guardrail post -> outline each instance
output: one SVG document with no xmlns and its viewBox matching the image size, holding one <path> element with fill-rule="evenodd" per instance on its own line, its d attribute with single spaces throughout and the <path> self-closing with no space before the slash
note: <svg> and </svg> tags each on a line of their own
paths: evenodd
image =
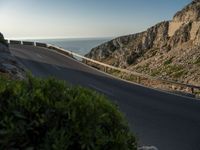
<svg viewBox="0 0 200 150">
<path fill-rule="evenodd" d="M 141 80 L 139 76 L 137 78 L 137 83 L 139 83 L 140 85 Z"/>
<path fill-rule="evenodd" d="M 107 67 L 104 67 L 104 72 L 107 72 Z"/>
<path fill-rule="evenodd" d="M 191 89 L 192 94 L 194 94 L 194 88 L 192 86 Z"/>
</svg>

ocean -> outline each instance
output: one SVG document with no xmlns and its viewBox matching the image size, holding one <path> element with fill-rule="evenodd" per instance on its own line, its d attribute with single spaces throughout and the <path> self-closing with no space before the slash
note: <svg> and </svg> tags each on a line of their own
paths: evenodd
<svg viewBox="0 0 200 150">
<path fill-rule="evenodd" d="M 60 47 L 64 48 L 64 49 L 72 51 L 81 55 L 84 55 L 88 53 L 93 48 L 108 41 L 112 39 L 113 38 L 69 38 L 65 39 L 37 39 L 32 41 L 47 43 L 49 44 L 53 44 Z"/>
</svg>

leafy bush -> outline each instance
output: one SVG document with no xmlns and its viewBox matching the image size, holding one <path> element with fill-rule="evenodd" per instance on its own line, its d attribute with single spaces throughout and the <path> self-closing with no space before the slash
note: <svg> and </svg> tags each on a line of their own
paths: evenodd
<svg viewBox="0 0 200 150">
<path fill-rule="evenodd" d="M 0 77 L 0 149 L 40 150 L 136 150 L 136 141 L 129 129 L 127 123 L 124 119 L 124 117 L 117 108 L 117 107 L 107 100 L 104 96 L 100 95 L 93 91 L 79 87 L 73 87 L 68 85 L 64 82 L 53 79 L 47 79 L 47 80 L 30 77 L 25 81 L 14 81 Z"/>
</svg>

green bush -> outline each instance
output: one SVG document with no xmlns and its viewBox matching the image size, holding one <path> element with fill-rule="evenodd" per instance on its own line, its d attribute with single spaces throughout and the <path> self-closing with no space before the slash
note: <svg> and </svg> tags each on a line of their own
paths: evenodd
<svg viewBox="0 0 200 150">
<path fill-rule="evenodd" d="M 67 85 L 64 81 L 60 81 L 53 79 L 47 79 L 47 80 L 30 77 L 25 81 L 14 81 L 0 77 L 0 149 L 2 150 L 6 149 L 25 150 L 136 150 L 136 141 L 129 129 L 127 123 L 117 107 L 107 100 L 104 96 L 100 95 L 93 91 L 79 87 L 74 87 Z"/>
</svg>

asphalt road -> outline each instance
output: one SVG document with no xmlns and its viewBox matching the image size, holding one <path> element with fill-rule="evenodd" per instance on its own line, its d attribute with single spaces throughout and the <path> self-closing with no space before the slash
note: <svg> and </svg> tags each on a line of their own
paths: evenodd
<svg viewBox="0 0 200 150">
<path fill-rule="evenodd" d="M 120 109 L 124 112 L 132 129 L 138 138 L 141 145 L 154 145 L 160 150 L 200 150 L 200 101 L 189 98 L 178 96 L 147 88 L 119 80 L 84 65 L 70 58 L 44 48 L 16 45 L 14 46 L 10 46 L 11 53 L 16 56 L 27 69 L 28 69 L 36 76 L 42 77 L 53 76 L 59 79 L 66 80 L 72 84 L 85 86 L 96 90 L 104 94 L 119 105 Z"/>
</svg>

